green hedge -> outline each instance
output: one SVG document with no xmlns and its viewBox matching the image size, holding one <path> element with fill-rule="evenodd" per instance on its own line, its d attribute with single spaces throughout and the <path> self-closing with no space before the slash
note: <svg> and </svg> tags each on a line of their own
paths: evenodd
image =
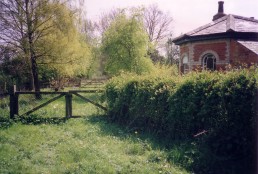
<svg viewBox="0 0 258 174">
<path fill-rule="evenodd" d="M 113 78 L 106 86 L 106 98 L 108 109 L 108 116 L 114 121 L 123 125 L 140 130 L 149 131 L 172 142 L 175 141 L 187 141 L 196 142 L 199 150 L 195 158 L 191 169 L 200 173 L 217 173 L 246 172 L 253 167 L 253 156 L 255 148 L 255 142 L 254 138 L 255 124 L 254 109 L 256 86 L 256 80 L 253 72 L 245 70 L 222 73 L 212 73 L 206 72 L 190 74 L 184 77 L 161 77 L 148 75 L 142 76 L 138 76 L 125 74 L 119 77 Z M 198 133 L 205 132 L 201 134 Z"/>
</svg>

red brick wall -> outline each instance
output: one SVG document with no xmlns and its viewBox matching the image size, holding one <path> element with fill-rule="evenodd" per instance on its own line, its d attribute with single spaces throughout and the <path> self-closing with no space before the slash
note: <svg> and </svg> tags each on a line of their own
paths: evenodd
<svg viewBox="0 0 258 174">
<path fill-rule="evenodd" d="M 226 55 L 227 47 L 226 42 L 219 42 L 215 43 L 215 42 L 213 43 L 206 43 L 198 44 L 194 45 L 194 58 L 193 56 L 194 61 L 199 61 L 200 56 L 206 51 L 210 50 L 216 52 L 218 55 L 220 60 L 224 60 L 226 59 Z"/>
<path fill-rule="evenodd" d="M 257 64 L 258 62 L 258 55 L 253 52 L 247 48 L 236 41 L 232 40 L 230 44 L 231 50 L 231 54 L 230 52 L 231 57 L 230 58 L 230 62 L 233 66 L 237 66 L 245 64 L 248 66 L 255 63 Z"/>
<path fill-rule="evenodd" d="M 222 64 L 224 65 L 220 64 L 218 65 L 217 63 L 216 68 L 216 70 L 219 71 L 225 71 L 228 65 L 224 64 L 226 65 Z"/>
<path fill-rule="evenodd" d="M 228 65 L 223 65 L 219 64 L 219 66 L 217 63 L 216 68 L 216 70 L 219 71 L 225 71 L 227 66 Z M 200 65 L 193 65 L 192 68 L 192 70 L 197 71 L 202 71 L 202 66 Z"/>
<path fill-rule="evenodd" d="M 189 55 L 189 47 L 186 45 L 181 45 L 180 48 L 180 52 L 181 56 L 184 55 L 185 54 Z M 182 58 L 183 57 L 181 57 L 181 58 Z"/>
<path fill-rule="evenodd" d="M 250 50 L 236 41 L 234 40 L 230 40 L 229 50 L 230 52 L 228 55 L 227 44 L 228 40 L 222 41 L 224 40 L 218 40 L 217 42 L 215 41 L 200 42 L 192 43 L 193 47 L 193 55 L 192 60 L 193 58 L 194 62 L 198 62 L 203 53 L 207 51 L 211 51 L 215 52 L 219 56 L 219 60 L 216 60 L 217 64 L 216 63 L 216 68 L 219 72 L 221 70 L 223 71 L 227 69 L 228 63 L 227 59 L 228 57 L 230 62 L 229 63 L 233 66 L 237 66 L 245 64 L 249 66 L 254 63 L 258 64 L 258 55 L 254 53 Z M 182 57 L 185 53 L 190 58 L 189 47 L 190 44 L 185 44 L 180 46 L 180 52 Z M 196 65 L 190 65 L 192 70 L 196 70 L 198 71 L 202 69 L 202 64 L 198 65 L 194 64 Z M 179 68 L 182 73 L 182 67 L 183 66 L 179 67 Z M 223 61 L 223 64 L 222 62 L 218 63 L 218 61 Z M 182 62 L 179 64 L 182 65 Z"/>
</svg>

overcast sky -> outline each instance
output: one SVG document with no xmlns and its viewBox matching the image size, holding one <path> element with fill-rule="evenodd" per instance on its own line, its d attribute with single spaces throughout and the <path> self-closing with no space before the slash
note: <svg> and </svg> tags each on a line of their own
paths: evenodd
<svg viewBox="0 0 258 174">
<path fill-rule="evenodd" d="M 88 18 L 96 21 L 102 12 L 107 12 L 113 8 L 122 8 L 136 6 L 148 6 L 152 4 L 157 4 L 160 9 L 164 12 L 168 12 L 172 16 L 174 20 L 173 25 L 174 36 L 177 36 L 183 33 L 185 33 L 208 23 L 212 21 L 212 17 L 217 13 L 218 9 L 218 0 L 86 0 L 85 6 Z M 242 16 L 247 17 L 255 17 L 255 19 L 258 19 L 258 0 L 224 0 L 224 13 L 229 14 L 233 14 Z"/>
</svg>

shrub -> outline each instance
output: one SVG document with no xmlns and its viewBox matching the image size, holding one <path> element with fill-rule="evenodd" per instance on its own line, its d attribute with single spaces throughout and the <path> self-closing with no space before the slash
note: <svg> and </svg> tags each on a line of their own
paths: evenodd
<svg viewBox="0 0 258 174">
<path fill-rule="evenodd" d="M 119 77 L 114 78 L 106 85 L 106 99 L 108 107 L 108 115 L 114 121 L 131 128 L 145 130 L 156 134 L 160 137 L 166 138 L 171 142 L 180 140 L 181 141 L 195 142 L 199 151 L 194 157 L 191 169 L 200 173 L 215 173 L 246 172 L 245 168 L 252 169 L 254 160 L 252 154 L 254 154 L 255 144 L 254 133 L 255 129 L 254 104 L 255 100 L 256 84 L 255 74 L 251 71 L 245 70 L 228 72 L 223 74 L 218 72 L 213 73 L 207 72 L 189 74 L 184 77 L 172 76 L 174 77 L 154 75 L 145 75 L 139 76 L 131 74 L 124 74 Z"/>
</svg>

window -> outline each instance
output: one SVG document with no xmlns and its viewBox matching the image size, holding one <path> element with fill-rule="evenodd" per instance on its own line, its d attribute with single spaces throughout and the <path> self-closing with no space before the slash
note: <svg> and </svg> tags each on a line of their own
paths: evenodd
<svg viewBox="0 0 258 174">
<path fill-rule="evenodd" d="M 189 70 L 188 61 L 188 57 L 186 56 L 184 56 L 182 60 L 182 71 L 183 73 L 187 73 Z"/>
<path fill-rule="evenodd" d="M 203 57 L 203 68 L 204 70 L 208 70 L 212 71 L 216 70 L 216 58 L 213 54 L 207 53 L 209 54 L 205 54 Z"/>
</svg>

